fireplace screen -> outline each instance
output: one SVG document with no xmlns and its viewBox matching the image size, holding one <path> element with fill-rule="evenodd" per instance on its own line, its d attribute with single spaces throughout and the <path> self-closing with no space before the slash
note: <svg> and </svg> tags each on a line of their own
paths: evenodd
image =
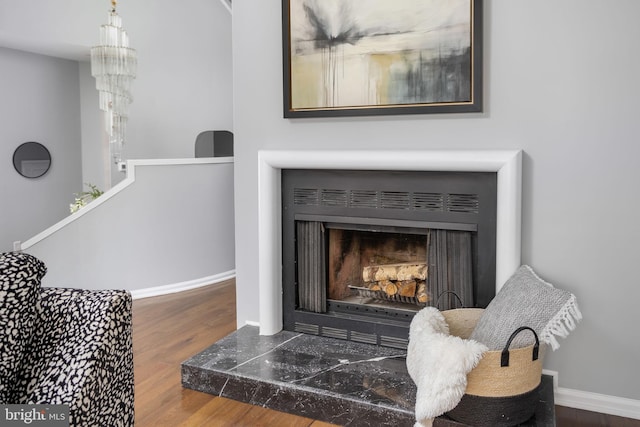
<svg viewBox="0 0 640 427">
<path fill-rule="evenodd" d="M 305 221 L 297 221 L 296 225 L 297 237 L 298 309 L 325 314 L 330 306 L 336 307 L 341 303 L 365 305 L 415 311 L 427 305 L 431 305 L 448 308 L 454 304 L 474 307 L 472 247 L 473 232 L 465 231 L 434 229 L 408 229 L 403 232 L 385 231 L 380 227 L 374 231 L 357 230 L 348 225 Z"/>
<path fill-rule="evenodd" d="M 428 305 L 440 308 L 486 306 L 495 291 L 495 174 L 455 174 L 412 172 L 383 174 L 364 171 L 289 171 L 283 171 L 283 299 L 285 329 L 394 347 L 405 347 L 408 339 L 408 326 L 415 312 Z M 488 203 L 489 219 L 480 214 L 480 206 Z M 493 192 L 478 188 L 479 181 L 493 188 Z M 456 191 L 450 190 L 452 180 Z"/>
</svg>

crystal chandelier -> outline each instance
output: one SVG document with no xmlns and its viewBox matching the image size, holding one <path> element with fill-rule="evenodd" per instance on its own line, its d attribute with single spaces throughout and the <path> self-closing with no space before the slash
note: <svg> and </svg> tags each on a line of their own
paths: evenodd
<svg viewBox="0 0 640 427">
<path fill-rule="evenodd" d="M 120 163 L 122 150 L 125 141 L 125 137 L 129 106 L 132 101 L 131 91 L 130 89 L 132 80 L 136 78 L 137 58 L 136 51 L 129 47 L 129 39 L 127 33 L 122 27 L 122 21 L 116 10 L 116 0 L 111 0 L 112 7 L 108 17 L 108 23 L 100 27 L 100 45 L 91 48 L 91 72 L 96 81 L 96 87 L 99 92 L 99 108 L 105 112 L 106 131 L 109 136 L 111 154 L 116 164 Z"/>
</svg>

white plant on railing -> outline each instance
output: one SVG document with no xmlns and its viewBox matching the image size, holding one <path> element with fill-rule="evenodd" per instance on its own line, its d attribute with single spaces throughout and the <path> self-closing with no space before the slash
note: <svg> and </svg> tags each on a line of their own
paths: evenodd
<svg viewBox="0 0 640 427">
<path fill-rule="evenodd" d="M 84 191 L 80 193 L 75 193 L 75 199 L 74 203 L 70 204 L 70 211 L 72 214 L 76 212 L 81 208 L 87 205 L 87 204 L 103 194 L 104 192 L 99 189 L 94 185 L 89 183 L 84 184 L 89 187 L 91 191 Z"/>
</svg>

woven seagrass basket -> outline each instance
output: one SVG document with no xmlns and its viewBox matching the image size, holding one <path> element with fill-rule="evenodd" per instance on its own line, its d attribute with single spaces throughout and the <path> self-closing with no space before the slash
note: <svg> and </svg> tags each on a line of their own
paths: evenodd
<svg viewBox="0 0 640 427">
<path fill-rule="evenodd" d="M 540 344 L 536 332 L 525 326 L 514 331 L 502 351 L 491 351 L 485 352 L 480 362 L 467 376 L 467 386 L 465 394 L 459 404 L 446 414 L 451 418 L 462 423 L 480 427 L 506 427 L 520 424 L 533 416 L 538 398 L 538 389 L 541 382 L 543 361 L 545 346 Z M 450 334 L 464 338 L 469 338 L 484 310 L 471 307 L 441 311 L 450 328 Z M 520 333 L 533 333 L 536 343 L 523 348 L 509 349 L 511 342 Z"/>
</svg>

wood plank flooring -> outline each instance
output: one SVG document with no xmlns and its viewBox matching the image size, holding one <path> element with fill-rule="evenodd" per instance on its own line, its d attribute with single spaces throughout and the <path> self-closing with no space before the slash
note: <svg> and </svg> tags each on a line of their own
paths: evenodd
<svg viewBox="0 0 640 427">
<path fill-rule="evenodd" d="M 158 426 L 175 427 L 197 427 L 201 426 L 222 427 L 329 427 L 334 425 L 323 422 L 271 410 L 182 388 L 180 376 L 180 364 L 236 329 L 235 298 L 235 281 L 229 281 L 193 290 L 162 296 L 135 300 L 133 304 L 133 341 L 134 351 L 136 427 Z M 556 406 L 557 427 L 640 427 L 640 421 Z"/>
<path fill-rule="evenodd" d="M 605 414 L 587 411 L 566 407 L 556 406 L 556 418 L 558 427 L 640 427 L 640 420 L 626 418 Z"/>
<path fill-rule="evenodd" d="M 255 426 L 328 427 L 332 424 L 266 409 L 182 388 L 180 374 L 180 363 L 198 353 L 236 329 L 235 304 L 235 282 L 231 280 L 191 291 L 137 300 L 133 302 L 133 334 L 135 389 L 135 427 L 158 426 L 174 427 L 179 426 L 246 427 Z"/>
</svg>

